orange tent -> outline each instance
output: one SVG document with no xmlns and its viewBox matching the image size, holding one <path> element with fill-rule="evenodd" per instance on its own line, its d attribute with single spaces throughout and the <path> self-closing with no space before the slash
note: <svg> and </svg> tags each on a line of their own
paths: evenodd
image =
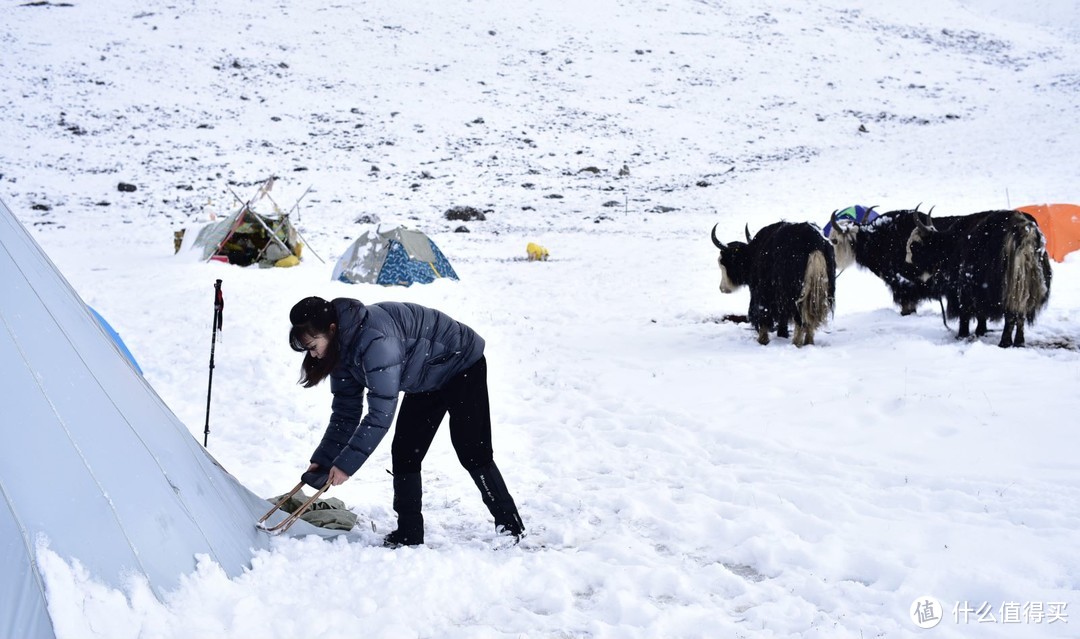
<svg viewBox="0 0 1080 639">
<path fill-rule="evenodd" d="M 1064 261 L 1065 255 L 1080 248 L 1080 206 L 1072 204 L 1041 204 L 1018 207 L 1017 210 L 1030 214 L 1035 218 L 1046 239 L 1047 251 L 1051 258 L 1059 262 Z"/>
</svg>

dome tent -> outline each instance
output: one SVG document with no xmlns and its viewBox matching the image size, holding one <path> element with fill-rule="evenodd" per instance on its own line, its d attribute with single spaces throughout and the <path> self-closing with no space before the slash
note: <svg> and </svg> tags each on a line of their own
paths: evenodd
<svg viewBox="0 0 1080 639">
<path fill-rule="evenodd" d="M 395 285 L 408 286 L 414 283 L 429 283 L 439 278 L 459 279 L 457 275 L 445 256 L 428 236 L 421 232 L 400 226 L 384 231 L 381 226 L 363 234 L 342 254 L 334 268 L 332 279 L 348 283 L 369 283 L 391 286 Z"/>
<path fill-rule="evenodd" d="M 0 201 L 0 281 L 5 292 L 0 298 L 0 370 L 5 371 L 0 397 L 5 412 L 0 428 L 6 445 L 0 447 L 0 593 L 0 637 L 50 638 L 56 635 L 40 554 L 42 546 L 65 561 L 78 561 L 93 578 L 111 588 L 123 590 L 133 576 L 144 580 L 158 597 L 179 585 L 181 577 L 196 570 L 196 555 L 206 555 L 231 576 L 240 575 L 250 564 L 253 550 L 269 548 L 268 535 L 257 530 L 254 523 L 268 508 L 268 503 L 245 488 L 210 456 L 118 349 L 106 331 L 9 209 Z M 287 534 L 332 536 L 340 533 L 298 522 Z M 49 480 L 41 480 L 46 467 Z"/>
</svg>

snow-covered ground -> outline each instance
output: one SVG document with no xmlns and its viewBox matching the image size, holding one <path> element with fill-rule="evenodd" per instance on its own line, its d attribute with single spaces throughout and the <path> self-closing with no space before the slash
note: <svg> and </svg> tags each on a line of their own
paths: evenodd
<svg viewBox="0 0 1080 639">
<path fill-rule="evenodd" d="M 268 498 L 294 485 L 329 418 L 330 389 L 297 387 L 299 356 L 287 347 L 288 308 L 304 295 L 421 302 L 448 311 L 487 338 L 496 456 L 530 532 L 520 546 L 500 550 L 477 491 L 440 433 L 425 464 L 426 546 L 388 551 L 377 542 L 393 526 L 388 443 L 345 485 L 331 492 L 360 515 L 360 542 L 280 539 L 232 581 L 208 561 L 161 602 L 135 582 L 124 592 L 108 589 L 65 557 L 47 558 L 50 607 L 60 637 L 687 637 L 1075 637 L 1080 631 L 1080 464 L 1077 460 L 1080 370 L 1080 252 L 1054 265 L 1052 300 L 1021 349 L 998 349 L 997 336 L 957 343 L 933 303 L 901 318 L 881 281 L 857 268 L 839 276 L 836 314 L 815 347 L 796 349 L 785 339 L 760 347 L 746 326 L 721 320 L 746 311 L 748 293 L 721 296 L 711 226 L 730 241 L 780 218 L 825 223 L 831 211 L 857 202 L 889 210 L 922 205 L 941 215 L 1079 198 L 1080 20 L 1073 1 L 913 0 L 908 2 L 657 0 L 310 3 L 75 1 L 0 6 L 0 196 L 28 227 L 78 292 L 119 331 L 158 393 L 200 439 L 205 419 L 214 280 L 224 281 L 224 331 L 216 345 L 209 451 L 246 486 Z M 173 255 L 173 232 L 230 212 L 273 174 L 275 201 L 293 214 L 309 245 L 302 265 L 292 269 L 246 269 Z M 432 235 L 462 279 L 405 289 L 330 282 L 332 262 L 368 225 L 364 219 L 405 222 Z M 909 608 L 928 595 L 939 600 L 944 618 L 932 631 L 916 627 Z M 442 216 L 454 205 L 484 209 L 487 221 L 462 223 Z M 550 249 L 550 262 L 524 261 L 530 240 Z"/>
</svg>

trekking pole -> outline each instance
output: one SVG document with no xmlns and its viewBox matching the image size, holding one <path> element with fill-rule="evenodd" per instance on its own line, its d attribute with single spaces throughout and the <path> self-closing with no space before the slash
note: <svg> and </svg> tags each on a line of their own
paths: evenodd
<svg viewBox="0 0 1080 639">
<path fill-rule="evenodd" d="M 207 399 L 206 419 L 204 429 L 204 448 L 207 447 L 208 437 L 210 431 L 209 426 L 210 406 L 212 387 L 213 371 L 215 366 L 214 359 L 217 333 L 222 330 L 222 323 L 223 299 L 221 287 L 222 279 L 217 279 L 214 286 L 215 290 L 214 315 L 212 331 L 212 342 L 209 365 L 209 375 Z"/>
</svg>

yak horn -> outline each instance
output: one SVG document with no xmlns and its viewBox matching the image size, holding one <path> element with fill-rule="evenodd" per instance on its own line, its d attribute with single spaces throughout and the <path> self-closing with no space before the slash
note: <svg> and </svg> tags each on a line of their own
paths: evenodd
<svg viewBox="0 0 1080 639">
<path fill-rule="evenodd" d="M 912 211 L 913 218 L 917 227 L 925 232 L 932 233 L 936 231 L 935 227 L 933 225 L 933 221 L 928 217 L 929 224 L 924 223 L 921 219 L 917 210 Z"/>
<path fill-rule="evenodd" d="M 717 248 L 721 250 L 725 250 L 726 246 L 720 241 L 718 239 L 716 235 L 716 229 L 718 225 L 717 223 L 713 228 L 711 234 L 711 238 L 713 243 Z"/>
<path fill-rule="evenodd" d="M 744 230 L 747 242 L 749 244 L 752 240 L 748 225 L 748 223 L 747 223 Z"/>
<path fill-rule="evenodd" d="M 838 225 L 838 220 L 836 215 L 839 210 L 838 208 L 831 213 L 830 217 L 830 221 L 831 229 L 835 229 L 839 228 Z"/>
</svg>

